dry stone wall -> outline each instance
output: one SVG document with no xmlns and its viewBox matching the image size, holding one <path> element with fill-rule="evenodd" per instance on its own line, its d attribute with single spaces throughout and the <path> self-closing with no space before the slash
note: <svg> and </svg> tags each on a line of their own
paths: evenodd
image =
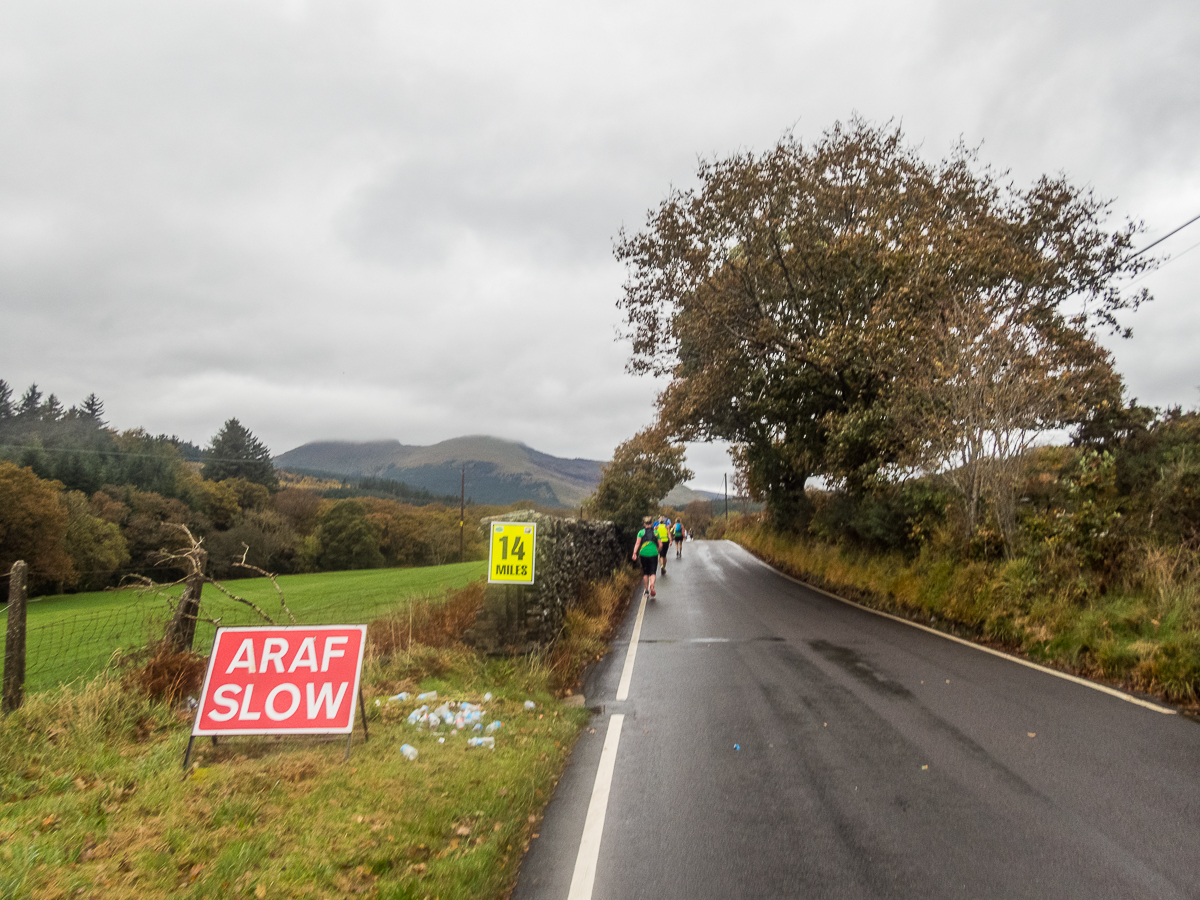
<svg viewBox="0 0 1200 900">
<path fill-rule="evenodd" d="M 578 601 L 586 584 L 607 578 L 625 559 L 615 526 L 612 522 L 558 518 L 527 510 L 482 520 L 481 527 L 486 531 L 493 521 L 537 523 L 535 582 L 532 586 L 487 585 L 484 607 L 473 626 L 465 635 L 467 642 L 488 652 L 527 651 L 548 645 L 559 635 L 567 610 Z"/>
</svg>

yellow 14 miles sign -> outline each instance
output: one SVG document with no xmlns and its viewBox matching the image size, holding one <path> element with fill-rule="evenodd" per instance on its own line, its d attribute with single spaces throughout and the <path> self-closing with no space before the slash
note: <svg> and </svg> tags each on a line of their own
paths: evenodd
<svg viewBox="0 0 1200 900">
<path fill-rule="evenodd" d="M 491 524 L 488 583 L 534 584 L 536 523 L 509 523 L 497 522 Z"/>
</svg>

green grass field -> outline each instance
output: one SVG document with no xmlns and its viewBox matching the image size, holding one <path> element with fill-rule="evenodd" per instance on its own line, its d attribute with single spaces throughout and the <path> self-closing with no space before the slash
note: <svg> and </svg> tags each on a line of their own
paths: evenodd
<svg viewBox="0 0 1200 900">
<path fill-rule="evenodd" d="M 135 653 L 160 634 L 172 611 L 166 598 L 151 593 L 125 590 L 32 598 L 27 609 L 26 691 L 37 691 L 80 678 L 90 678 L 112 663 L 120 654 Z M 486 571 L 486 562 L 478 561 L 434 567 L 364 570 L 281 576 L 278 581 L 288 605 L 299 624 L 365 623 L 412 599 L 435 596 L 482 578 Z M 204 586 L 200 616 L 229 625 L 267 624 L 254 610 L 227 597 L 211 585 Z M 256 578 L 224 582 L 228 591 L 257 605 L 278 624 L 291 624 L 269 579 Z M 198 622 L 194 647 L 203 654 L 211 645 L 216 628 L 212 622 Z M 6 627 L 7 611 L 0 615 L 0 628 Z"/>
</svg>

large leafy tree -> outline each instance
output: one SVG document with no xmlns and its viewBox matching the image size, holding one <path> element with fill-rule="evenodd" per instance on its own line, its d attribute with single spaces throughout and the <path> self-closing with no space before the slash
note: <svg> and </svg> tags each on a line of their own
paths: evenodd
<svg viewBox="0 0 1200 900">
<path fill-rule="evenodd" d="M 320 522 L 314 534 L 319 551 L 317 562 L 322 570 L 345 570 L 383 567 L 385 561 L 379 547 L 380 528 L 369 520 L 365 506 L 356 500 L 343 500 L 332 505 L 320 518 Z"/>
<path fill-rule="evenodd" d="M 130 562 L 128 546 L 117 525 L 92 514 L 88 498 L 79 491 L 68 491 L 60 494 L 60 501 L 68 513 L 67 527 L 62 539 L 62 546 L 72 561 L 79 577 L 76 587 L 82 590 L 98 590 L 110 583 L 119 570 Z"/>
<path fill-rule="evenodd" d="M 593 515 L 613 521 L 628 534 L 637 530 L 644 516 L 650 514 L 672 488 L 694 476 L 684 465 L 685 451 L 682 445 L 672 443 L 663 428 L 648 428 L 615 448 L 613 461 L 604 467 L 601 480 L 590 500 L 590 508 Z"/>
<path fill-rule="evenodd" d="M 660 422 L 674 438 L 733 440 L 749 490 L 766 498 L 778 525 L 801 525 L 806 514 L 804 483 L 815 474 L 859 491 L 920 464 L 937 465 L 936 454 L 920 453 L 930 415 L 946 420 L 944 398 L 925 402 L 936 384 L 934 361 L 952 354 L 945 345 L 972 339 L 948 324 L 946 316 L 962 305 L 1011 306 L 1019 327 L 993 346 L 998 353 L 1036 334 L 1031 353 L 1090 341 L 1090 328 L 1116 324 L 1115 313 L 1145 298 L 1120 294 L 1117 277 L 1138 272 L 1150 261 L 1130 256 L 1135 225 L 1110 234 L 1100 227 L 1108 206 L 1060 179 L 1043 179 L 1024 193 L 1002 183 L 964 148 L 937 164 L 926 163 L 896 129 L 854 120 L 836 125 L 810 147 L 789 136 L 761 157 L 748 153 L 700 164 L 698 188 L 672 191 L 637 234 L 621 234 L 615 252 L 630 270 L 622 299 L 633 349 L 629 369 L 672 376 L 659 402 Z M 1023 419 L 1044 428 L 1075 416 L 1079 404 L 1065 403 Z M 1106 365 L 1103 355 L 1072 352 L 1078 366 Z M 1037 370 L 1052 378 L 1054 364 Z"/>
<path fill-rule="evenodd" d="M 77 578 L 71 559 L 63 548 L 62 540 L 68 526 L 68 511 L 60 501 L 59 494 L 61 484 L 41 479 L 29 468 L 21 468 L 9 462 L 0 461 L 0 574 L 7 575 L 15 561 L 24 560 L 28 565 L 30 583 L 35 592 L 51 586 L 59 587 L 72 585 Z"/>
<path fill-rule="evenodd" d="M 212 440 L 206 451 L 203 479 L 215 481 L 237 478 L 265 486 L 273 491 L 279 486 L 270 450 L 235 418 L 228 419 Z"/>
</svg>

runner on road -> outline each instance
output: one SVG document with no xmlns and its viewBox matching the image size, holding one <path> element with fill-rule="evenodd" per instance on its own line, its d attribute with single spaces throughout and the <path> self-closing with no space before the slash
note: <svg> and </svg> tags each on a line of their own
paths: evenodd
<svg viewBox="0 0 1200 900">
<path fill-rule="evenodd" d="M 685 531 L 682 520 L 676 520 L 673 527 L 673 533 L 676 551 L 676 558 L 681 560 L 683 541 L 684 541 Z"/>
<path fill-rule="evenodd" d="M 665 577 L 666 571 L 667 554 L 670 544 L 670 529 L 666 522 L 666 517 L 659 517 L 657 525 L 655 529 L 655 533 L 659 542 L 660 560 L 662 568 L 662 572 Z"/>
<path fill-rule="evenodd" d="M 633 554 L 633 559 L 640 562 L 643 574 L 643 589 L 652 598 L 656 597 L 655 584 L 659 555 L 659 545 L 653 530 L 650 517 L 645 517 L 643 521 L 643 528 L 639 531 Z"/>
</svg>

